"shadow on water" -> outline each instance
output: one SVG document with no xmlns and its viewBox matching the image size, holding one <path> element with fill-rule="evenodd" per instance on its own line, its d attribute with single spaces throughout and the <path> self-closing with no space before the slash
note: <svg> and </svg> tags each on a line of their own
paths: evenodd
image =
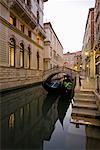
<svg viewBox="0 0 100 150">
<path fill-rule="evenodd" d="M 58 118 L 63 128 L 63 121 L 65 117 L 67 111 L 69 107 L 71 100 L 67 94 L 64 94 L 60 96 L 57 107 L 58 114 Z"/>
<path fill-rule="evenodd" d="M 43 102 L 42 109 L 42 114 L 44 118 L 46 117 L 48 112 L 57 99 L 59 96 L 57 93 L 48 93 L 46 97 Z"/>
</svg>

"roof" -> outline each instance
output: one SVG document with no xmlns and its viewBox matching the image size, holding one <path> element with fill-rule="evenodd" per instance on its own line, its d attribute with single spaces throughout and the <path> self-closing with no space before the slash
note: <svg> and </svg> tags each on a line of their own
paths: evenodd
<svg viewBox="0 0 100 150">
<path fill-rule="evenodd" d="M 43 0 L 43 2 L 47 2 L 49 0 Z"/>
<path fill-rule="evenodd" d="M 61 43 L 56 34 L 53 28 L 51 23 L 49 22 L 44 23 L 44 26 L 47 25 L 49 25 L 52 30 L 54 33 L 57 39 L 62 47 L 63 49 L 63 47 Z"/>
<path fill-rule="evenodd" d="M 77 51 L 75 52 L 71 52 L 73 53 L 68 52 L 62 55 L 71 55 L 83 52 L 81 51 Z"/>
</svg>

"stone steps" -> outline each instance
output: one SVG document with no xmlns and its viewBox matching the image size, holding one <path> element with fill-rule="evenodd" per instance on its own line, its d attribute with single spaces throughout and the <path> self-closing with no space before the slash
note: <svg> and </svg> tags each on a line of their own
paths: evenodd
<svg viewBox="0 0 100 150">
<path fill-rule="evenodd" d="M 77 103 L 83 103 L 96 104 L 96 100 L 94 98 L 92 99 L 88 99 L 84 98 L 86 99 L 80 98 L 74 98 L 74 102 Z"/>
<path fill-rule="evenodd" d="M 73 107 L 71 116 L 77 116 L 84 117 L 89 118 L 87 117 L 94 118 L 100 118 L 100 115 L 98 111 L 97 110 L 93 110 L 84 108 L 74 108 Z"/>
<path fill-rule="evenodd" d="M 85 89 L 86 90 L 83 89 L 79 91 L 81 92 L 79 93 L 89 94 L 93 94 L 93 90 Z"/>
<path fill-rule="evenodd" d="M 100 114 L 98 110 L 98 107 L 97 107 L 95 98 L 93 92 L 91 91 L 85 90 L 87 91 L 80 91 L 77 93 L 75 93 L 74 101 L 73 102 L 72 107 L 71 122 L 77 124 L 84 124 L 89 125 L 100 126 Z"/>
<path fill-rule="evenodd" d="M 75 93 L 75 98 L 83 98 L 94 99 L 94 94 L 89 94 L 81 93 L 77 93 L 76 95 Z"/>
<path fill-rule="evenodd" d="M 78 124 L 89 125 L 93 126 L 100 127 L 100 119 L 88 118 L 76 116 L 72 116 L 71 121 L 71 123 Z"/>
<path fill-rule="evenodd" d="M 98 109 L 96 104 L 92 104 L 83 102 L 84 103 L 80 102 L 82 103 L 78 102 L 74 102 L 76 103 L 73 103 L 72 107 L 75 108 L 81 108 L 79 109 L 84 108 L 93 110 L 97 110 Z"/>
</svg>

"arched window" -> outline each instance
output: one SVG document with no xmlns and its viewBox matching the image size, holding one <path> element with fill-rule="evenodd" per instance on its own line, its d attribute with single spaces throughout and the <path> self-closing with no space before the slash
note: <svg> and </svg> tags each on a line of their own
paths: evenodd
<svg viewBox="0 0 100 150">
<path fill-rule="evenodd" d="M 10 38 L 10 66 L 14 67 L 15 65 L 15 39 L 14 38 Z"/>
<path fill-rule="evenodd" d="M 39 69 L 39 52 L 37 52 L 37 69 Z"/>
<path fill-rule="evenodd" d="M 28 63 L 29 69 L 31 66 L 31 50 L 29 46 L 28 48 Z"/>
<path fill-rule="evenodd" d="M 20 67 L 24 67 L 24 44 L 22 43 L 20 43 Z"/>
<path fill-rule="evenodd" d="M 12 113 L 9 117 L 9 128 L 14 128 L 15 124 L 15 115 Z"/>
</svg>

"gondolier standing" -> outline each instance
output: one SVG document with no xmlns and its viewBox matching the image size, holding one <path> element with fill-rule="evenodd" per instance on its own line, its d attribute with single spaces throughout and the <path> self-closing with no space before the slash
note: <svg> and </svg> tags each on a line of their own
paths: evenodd
<svg viewBox="0 0 100 150">
<path fill-rule="evenodd" d="M 69 75 L 66 75 L 64 80 L 63 81 L 63 89 L 65 93 L 66 95 L 67 93 L 68 98 L 72 98 L 71 97 L 73 86 L 73 82 L 71 80 Z"/>
</svg>

